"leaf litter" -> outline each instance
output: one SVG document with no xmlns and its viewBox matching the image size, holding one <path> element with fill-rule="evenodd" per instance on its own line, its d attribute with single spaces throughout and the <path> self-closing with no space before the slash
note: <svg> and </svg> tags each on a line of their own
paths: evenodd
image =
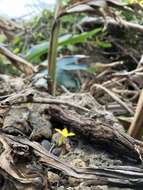
<svg viewBox="0 0 143 190">
<path fill-rule="evenodd" d="M 40 74 L 40 70 L 16 56 L 6 48 L 0 47 L 0 52 L 10 59 L 15 67 L 26 75 L 25 76 L 13 77 L 2 74 L 0 76 L 0 154 L 0 181 L 1 189 L 10 190 L 23 189 L 27 190 L 46 189 L 68 190 L 111 189 L 133 189 L 142 188 L 143 184 L 143 172 L 142 168 L 143 148 L 143 144 L 141 140 L 142 112 L 142 61 L 126 51 L 121 44 L 119 45 L 113 36 L 111 43 L 123 55 L 120 57 L 124 62 L 130 60 L 137 64 L 136 67 L 131 69 L 121 65 L 119 61 L 113 62 L 106 57 L 107 63 L 96 64 L 94 72 L 86 72 L 82 65 L 71 62 L 71 66 L 74 70 L 78 69 L 78 82 L 80 78 L 80 90 L 76 93 L 71 91 L 65 84 L 59 84 L 59 94 L 55 97 L 49 95 L 45 82 L 47 79 L 45 75 L 41 75 L 42 82 L 36 86 L 36 74 Z M 76 12 L 78 8 L 93 12 L 93 6 L 101 6 L 101 4 L 93 4 L 93 1 L 84 1 L 77 4 L 79 8 L 72 5 L 65 13 L 72 12 Z M 63 142 L 59 143 L 60 135 L 66 129 L 66 136 Z M 65 59 L 66 68 L 62 68 L 62 76 L 64 71 L 71 71 Z M 104 51 L 108 56 L 113 53 L 109 48 Z M 130 27 L 141 30 L 143 29 L 135 25 L 129 25 Z M 66 73 L 65 77 L 68 81 L 69 74 L 70 73 Z M 114 5 L 114 1 L 106 1 L 110 3 Z M 88 24 L 86 19 L 82 25 Z M 68 138 L 68 133 L 74 135 Z M 46 71 L 45 66 L 41 70 Z M 112 22 L 109 24 L 113 25 L 116 23 Z M 82 47 L 83 52 L 87 50 Z M 78 58 L 70 56 L 71 59 Z M 96 21 L 92 20 L 91 25 Z M 116 25 L 117 28 L 121 26 Z M 130 135 L 127 134 L 127 130 Z"/>
</svg>

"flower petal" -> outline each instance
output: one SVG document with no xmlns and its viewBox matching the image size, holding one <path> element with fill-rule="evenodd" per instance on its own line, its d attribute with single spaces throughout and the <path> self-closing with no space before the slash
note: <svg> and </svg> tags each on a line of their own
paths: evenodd
<svg viewBox="0 0 143 190">
<path fill-rule="evenodd" d="M 72 132 L 70 132 L 70 134 L 69 132 L 67 136 L 75 136 L 76 134 Z"/>
<path fill-rule="evenodd" d="M 64 128 L 62 131 L 63 136 L 67 137 L 68 136 L 68 132 L 67 128 Z"/>
<path fill-rule="evenodd" d="M 55 128 L 55 132 L 56 131 L 62 135 L 63 135 L 63 131 L 59 129 Z"/>
</svg>

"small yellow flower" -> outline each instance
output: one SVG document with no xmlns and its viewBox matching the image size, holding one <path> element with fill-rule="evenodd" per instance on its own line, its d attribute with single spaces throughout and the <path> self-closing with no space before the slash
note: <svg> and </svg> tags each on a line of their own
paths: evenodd
<svg viewBox="0 0 143 190">
<path fill-rule="evenodd" d="M 67 128 L 65 128 L 62 130 L 56 128 L 55 130 L 63 136 L 65 137 L 74 136 L 76 134 L 72 132 L 68 132 Z"/>
<path fill-rule="evenodd" d="M 68 132 L 67 128 L 65 128 L 62 130 L 56 128 L 55 130 L 61 135 L 61 137 L 58 142 L 58 144 L 59 146 L 65 142 L 65 138 L 73 136 L 75 136 L 75 133 L 71 132 Z"/>
</svg>

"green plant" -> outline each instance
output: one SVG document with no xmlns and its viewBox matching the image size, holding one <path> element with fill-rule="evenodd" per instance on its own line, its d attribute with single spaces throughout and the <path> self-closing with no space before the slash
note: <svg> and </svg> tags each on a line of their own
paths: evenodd
<svg viewBox="0 0 143 190">
<path fill-rule="evenodd" d="M 58 34 L 60 25 L 60 21 L 61 17 L 62 17 L 69 14 L 78 13 L 90 13 L 94 14 L 99 15 L 105 18 L 105 15 L 113 15 L 112 9 L 110 8 L 114 8 L 127 11 L 132 11 L 130 8 L 115 1 L 110 0 L 98 1 L 91 0 L 83 1 L 77 1 L 77 3 L 74 3 L 70 5 L 64 9 L 61 9 L 61 1 L 59 1 L 57 0 L 56 7 L 55 20 L 52 29 L 50 42 L 48 56 L 48 77 L 49 75 L 48 84 L 49 92 L 53 95 L 55 95 L 56 83 L 56 59 L 58 43 Z M 70 1 L 71 3 L 73 2 L 71 1 Z"/>
<path fill-rule="evenodd" d="M 67 34 L 63 35 L 58 38 L 58 47 L 61 48 L 71 45 L 72 45 L 85 42 L 91 37 L 97 34 L 103 30 L 100 28 L 96 28 L 96 29 L 78 34 Z M 36 59 L 45 54 L 46 53 L 47 53 L 49 47 L 49 43 L 45 41 L 41 43 L 32 47 L 27 53 L 26 56 L 24 56 L 26 60 L 31 61 L 29 62 L 34 62 L 35 60 Z"/>
<path fill-rule="evenodd" d="M 56 62 L 56 80 L 58 84 L 58 85 L 63 86 L 69 90 L 71 91 L 75 91 L 80 89 L 80 79 L 76 71 L 85 70 L 87 69 L 87 65 L 83 64 L 78 64 L 78 61 L 86 58 L 87 59 L 89 57 L 82 55 L 73 55 L 71 56 L 65 56 L 61 58 L 58 58 Z M 35 81 L 35 85 L 42 88 L 47 86 L 47 82 L 46 77 L 48 73 L 47 69 L 47 61 L 45 61 L 40 65 L 39 66 L 37 75 L 34 76 L 33 79 Z"/>
<path fill-rule="evenodd" d="M 57 55 L 58 39 L 58 35 L 60 27 L 60 19 L 58 19 L 61 9 L 62 4 L 62 0 L 56 0 L 56 1 L 55 18 L 52 29 L 51 34 L 49 47 L 48 58 L 48 77 L 49 75 L 48 82 L 48 88 L 49 92 L 53 95 L 55 95 L 56 85 L 56 61 Z"/>
</svg>

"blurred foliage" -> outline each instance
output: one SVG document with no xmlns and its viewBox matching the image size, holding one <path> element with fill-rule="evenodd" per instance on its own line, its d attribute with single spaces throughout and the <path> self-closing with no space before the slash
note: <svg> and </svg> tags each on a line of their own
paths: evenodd
<svg viewBox="0 0 143 190">
<path fill-rule="evenodd" d="M 88 69 L 87 68 L 87 65 L 79 63 L 80 60 L 83 59 L 87 58 L 86 56 L 82 55 L 75 55 L 71 56 L 67 56 L 60 58 L 57 59 L 56 70 L 56 79 L 58 84 L 65 87 L 71 91 L 74 91 L 80 88 L 80 80 L 77 74 L 77 71 L 84 70 Z M 39 88 L 45 87 L 46 89 L 47 82 L 46 78 L 48 73 L 47 70 L 47 60 L 40 65 L 39 65 L 38 69 L 38 73 L 34 76 L 35 85 Z M 44 80 L 42 79 L 45 78 Z"/>
<path fill-rule="evenodd" d="M 126 21 L 131 21 L 136 23 L 143 24 L 143 18 L 142 20 L 143 12 L 143 6 L 142 8 L 143 4 L 143 0 L 121 0 L 124 2 L 122 3 L 128 4 L 132 5 L 131 6 L 134 10 L 136 14 L 133 14 L 129 12 L 122 12 L 121 17 L 122 15 L 123 19 L 128 20 Z M 140 10 L 138 13 L 139 8 Z"/>
<path fill-rule="evenodd" d="M 143 5 L 143 0 L 129 0 L 126 2 L 131 3 L 138 3 L 142 5 Z"/>
<path fill-rule="evenodd" d="M 20 74 L 19 70 L 18 72 L 17 69 L 14 68 L 8 59 L 7 59 L 2 55 L 0 55 L 0 73 L 9 74 L 9 73 L 13 75 L 20 75 Z"/>
<path fill-rule="evenodd" d="M 27 52 L 27 51 L 35 45 L 42 43 L 44 41 L 49 41 L 50 37 L 51 30 L 52 24 L 54 19 L 53 12 L 52 12 L 48 10 L 43 10 L 40 15 L 34 16 L 29 22 L 29 20 L 24 22 L 24 29 L 26 30 L 21 33 L 16 35 L 12 41 L 11 40 L 10 45 L 11 49 L 19 48 L 21 54 L 22 53 L 24 56 Z M 62 20 L 62 25 L 60 29 L 60 35 L 69 34 L 75 33 L 75 23 L 77 23 L 77 17 L 74 17 L 70 15 L 69 16 L 65 16 Z M 70 25 L 69 23 L 70 21 Z"/>
<path fill-rule="evenodd" d="M 31 62 L 35 64 L 39 64 L 47 59 L 48 46 L 48 42 L 50 38 L 50 34 L 53 21 L 53 12 L 47 10 L 43 10 L 40 15 L 32 17 L 31 20 L 23 21 L 24 29 L 21 33 L 16 33 L 11 41 L 7 41 L 5 34 L 0 34 L 0 43 L 5 43 L 9 44 L 9 48 L 16 54 L 18 54 L 22 56 Z M 64 55 L 70 55 L 79 53 L 82 49 L 83 43 L 84 41 L 85 46 L 94 48 L 97 47 L 102 49 L 106 49 L 111 48 L 112 44 L 108 40 L 106 37 L 108 35 L 107 32 L 100 32 L 102 28 L 97 28 L 87 29 L 83 28 L 80 24 L 81 19 L 85 17 L 85 14 L 81 14 L 77 16 L 69 15 L 63 17 L 59 34 L 59 41 L 58 54 L 59 56 Z M 138 35 L 133 35 L 133 31 L 130 31 L 131 35 L 126 33 L 118 31 L 119 35 L 125 36 L 128 42 L 132 47 L 136 47 L 139 41 Z M 119 12 L 124 19 L 132 21 L 138 23 L 142 23 L 142 19 L 141 19 L 134 15 L 130 13 L 126 12 Z M 0 72 L 10 73 L 16 73 L 11 66 L 1 59 L 0 62 Z M 122 0 L 126 3 L 133 3 L 133 0 Z M 63 2 L 65 6 L 68 2 L 68 0 L 64 0 Z M 1 64 L 4 64 L 3 68 L 6 68 L 2 69 Z M 137 1 L 142 4 L 142 1 Z M 8 67 L 11 68 L 5 71 Z M 130 37 L 134 36 L 134 38 Z M 64 63 L 63 66 L 64 68 Z"/>
<path fill-rule="evenodd" d="M 70 45 L 86 42 L 87 39 L 100 32 L 101 30 L 101 28 L 97 28 L 88 32 L 84 32 L 80 34 L 73 34 L 75 35 L 66 34 L 60 37 L 58 43 L 59 48 L 60 46 L 64 48 L 65 47 L 71 46 L 70 47 L 72 46 Z M 33 62 L 39 58 L 41 57 L 39 56 L 46 54 L 48 51 L 49 43 L 45 41 L 46 42 L 43 42 L 38 45 L 33 46 L 28 52 L 26 56 L 25 57 L 28 61 Z"/>
<path fill-rule="evenodd" d="M 143 5 L 143 0 L 122 0 L 124 4 L 125 3 L 130 4 L 137 3 L 141 5 Z"/>
<path fill-rule="evenodd" d="M 48 10 L 44 10 L 40 15 L 34 17 L 29 21 L 24 23 L 24 25 L 25 31 L 24 31 L 20 34 L 15 35 L 14 39 L 9 44 L 10 48 L 14 53 L 19 54 L 26 58 L 28 60 L 33 62 L 34 63 L 38 64 L 44 60 L 47 56 L 48 46 L 48 42 L 50 38 L 50 33 L 53 21 L 53 12 L 52 12 Z M 59 34 L 60 34 L 59 41 L 59 54 L 63 54 L 68 52 L 70 54 L 75 53 L 77 48 L 78 47 L 73 44 L 82 44 L 83 42 L 89 44 L 90 46 L 102 48 L 108 48 L 112 45 L 109 42 L 105 41 L 103 36 L 105 36 L 104 32 L 101 34 L 97 36 L 94 35 L 94 31 L 87 31 L 85 32 L 80 25 L 80 20 L 86 15 L 82 14 L 81 15 L 77 17 L 72 15 L 65 16 L 62 18 L 62 22 Z M 132 20 L 136 21 L 137 19 L 135 16 L 130 13 L 124 12 L 126 13 L 122 13 L 122 16 L 127 20 Z M 68 1 L 64 1 L 65 4 Z M 91 38 L 91 40 L 87 39 Z"/>
<path fill-rule="evenodd" d="M 12 51 L 17 54 L 19 54 L 26 58 L 28 60 L 33 62 L 34 63 L 38 64 L 46 58 L 48 49 L 48 44 L 50 37 L 50 33 L 52 25 L 53 19 L 53 13 L 48 10 L 44 10 L 40 15 L 34 17 L 29 21 L 24 23 L 24 25 L 25 31 L 19 34 L 15 35 L 15 36 L 11 42 L 10 40 L 9 46 Z M 70 54 L 75 53 L 76 49 L 77 49 L 75 45 L 73 44 L 78 44 L 87 43 L 94 46 L 94 45 L 98 46 L 106 46 L 104 42 L 100 44 L 98 39 L 98 44 L 96 44 L 96 39 L 93 44 L 90 44 L 91 40 L 87 40 L 89 39 L 93 39 L 96 34 L 100 29 L 98 28 L 91 31 L 83 31 L 82 26 L 81 28 L 79 24 L 80 20 L 86 15 L 82 14 L 81 15 L 77 17 L 73 17 L 73 15 L 63 16 L 62 21 L 59 34 L 60 34 L 59 41 L 59 54 L 65 54 L 66 51 Z"/>
</svg>

